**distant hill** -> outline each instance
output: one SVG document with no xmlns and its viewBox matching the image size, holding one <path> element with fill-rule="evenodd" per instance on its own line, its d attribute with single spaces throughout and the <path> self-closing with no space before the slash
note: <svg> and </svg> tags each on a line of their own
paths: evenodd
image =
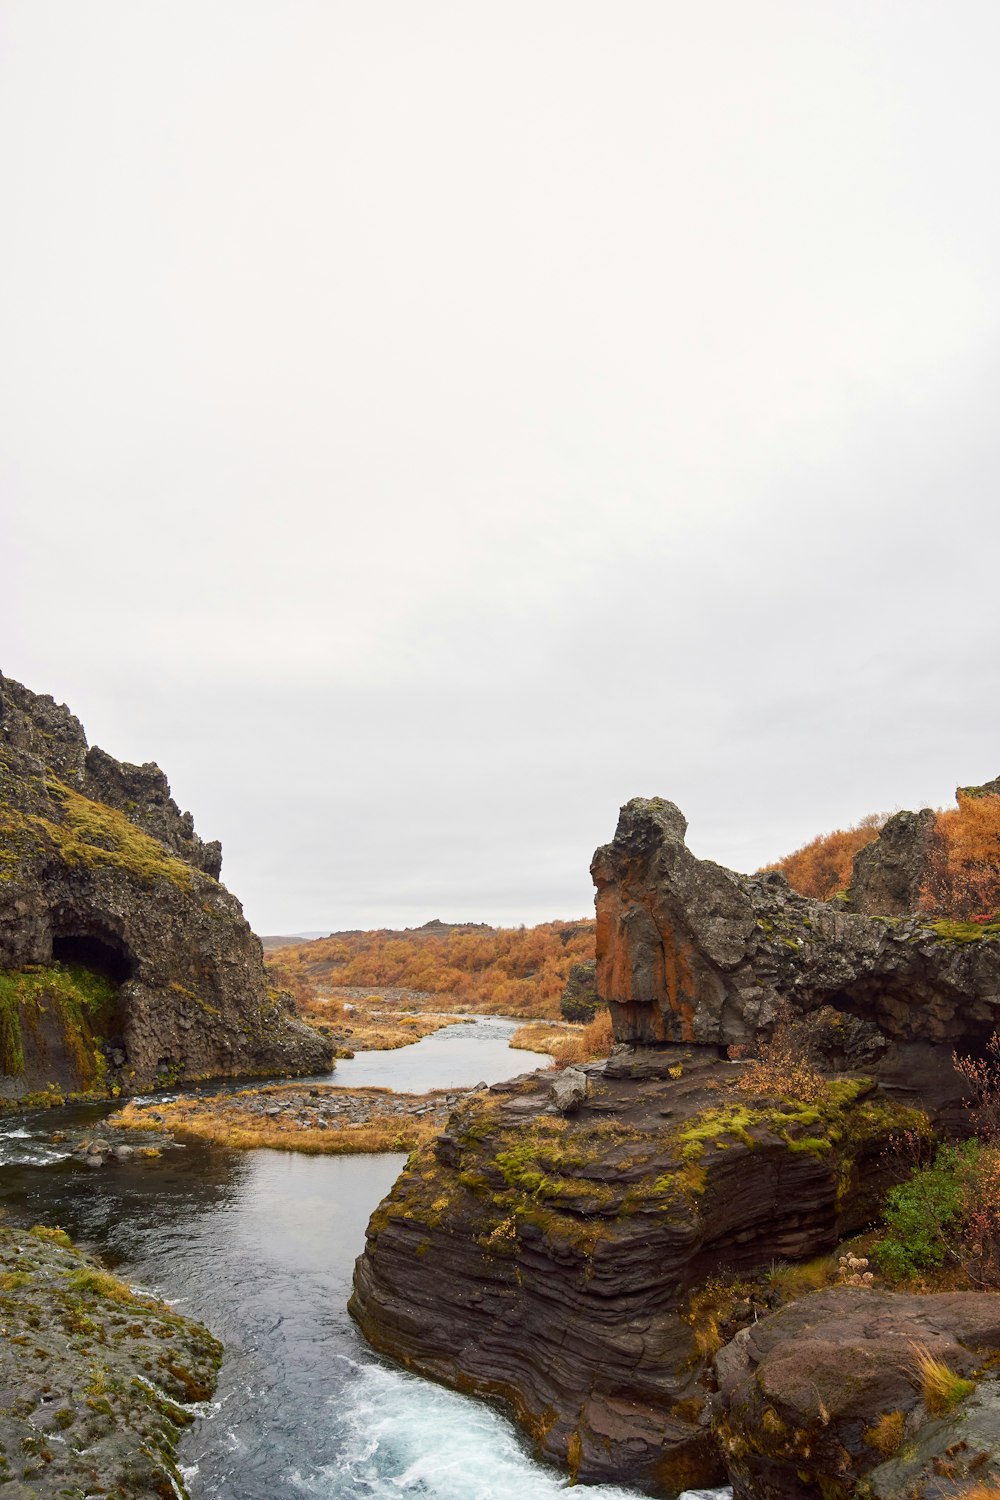
<svg viewBox="0 0 1000 1500">
<path fill-rule="evenodd" d="M 550 922 L 529 928 L 494 928 L 482 923 L 452 924 L 435 919 L 415 929 L 333 933 L 325 938 L 269 950 L 269 964 L 279 982 L 304 999 L 325 988 L 407 989 L 452 998 L 471 1008 L 515 1015 L 556 1018 L 560 1000 L 572 966 L 595 956 L 595 923 L 591 920 Z"/>
</svg>

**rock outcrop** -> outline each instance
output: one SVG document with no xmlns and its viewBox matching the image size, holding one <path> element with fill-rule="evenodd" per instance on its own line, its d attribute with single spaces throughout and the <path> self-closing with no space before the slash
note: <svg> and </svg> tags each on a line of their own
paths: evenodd
<svg viewBox="0 0 1000 1500">
<path fill-rule="evenodd" d="M 1000 925 L 936 921 L 921 915 L 871 915 L 797 895 L 778 872 L 747 877 L 695 857 L 685 845 L 686 821 L 675 804 L 656 798 L 632 800 L 622 809 L 614 841 L 596 852 L 591 870 L 597 889 L 597 978 L 599 995 L 609 1004 L 615 1035 L 622 1042 L 649 1044 L 688 1042 L 720 1048 L 748 1043 L 771 1028 L 782 1003 L 803 1014 L 825 1009 L 865 1024 L 869 1046 L 877 1036 L 884 1044 L 883 1077 L 911 1087 L 933 1108 L 961 1094 L 950 1063 L 952 1048 L 978 1053 L 1000 1022 Z M 862 863 L 856 892 L 871 891 L 876 865 L 885 891 L 895 899 L 910 877 L 887 859 Z M 887 825 L 889 850 L 926 833 L 925 818 L 902 814 Z"/>
<path fill-rule="evenodd" d="M 222 1355 L 220 1344 L 203 1328 L 150 1297 L 135 1293 L 72 1245 L 63 1231 L 37 1226 L 33 1229 L 0 1228 L 0 1300 L 4 1329 L 0 1353 L 0 1492 L 12 1499 L 114 1494 L 124 1500 L 150 1500 L 154 1496 L 186 1498 L 187 1490 L 175 1460 L 180 1431 L 193 1420 L 192 1404 L 212 1396 Z"/>
<path fill-rule="evenodd" d="M 560 1013 L 566 1021 L 577 1023 L 586 1023 L 593 1020 L 602 1003 L 598 996 L 596 986 L 596 960 L 586 960 L 571 966 L 565 989 L 560 1001 Z"/>
<path fill-rule="evenodd" d="M 319 1071 L 330 1064 L 330 1047 L 293 1015 L 291 1000 L 268 985 L 259 941 L 244 920 L 239 902 L 219 882 L 221 846 L 197 838 L 190 813 L 179 812 L 159 767 L 122 765 L 97 747 L 89 747 L 82 726 L 69 710 L 6 679 L 0 679 L 0 1094 L 16 1097 L 49 1084 L 65 1089 L 87 1089 L 114 1080 L 127 1090 L 196 1077 Z"/>
<path fill-rule="evenodd" d="M 903 811 L 888 819 L 877 838 L 861 849 L 855 857 L 846 904 L 849 910 L 868 915 L 901 916 L 919 911 L 922 890 L 928 875 L 929 856 L 936 843 L 936 814 L 928 808 L 916 813 Z"/>
<path fill-rule="evenodd" d="M 743 1064 L 720 1061 L 713 1048 L 670 1047 L 661 1051 L 624 1049 L 607 1061 L 557 1075 L 536 1073 L 472 1096 L 456 1110 L 434 1147 L 417 1154 L 372 1219 L 349 1308 L 372 1345 L 419 1373 L 507 1405 L 544 1454 L 586 1481 L 615 1480 L 665 1495 L 725 1477 L 707 1409 L 715 1328 L 696 1300 L 697 1289 L 719 1273 L 766 1269 L 776 1258 L 815 1257 L 870 1221 L 893 1170 L 884 1151 L 892 1131 L 916 1124 L 913 1114 L 863 1078 L 830 1079 L 810 1106 L 746 1093 L 739 1086 Z"/>
<path fill-rule="evenodd" d="M 970 1292 L 919 1296 L 844 1286 L 814 1293 L 747 1327 L 715 1356 L 719 1393 L 711 1401 L 736 1500 L 845 1500 L 852 1496 L 934 1498 L 957 1494 L 974 1480 L 1000 1479 L 1000 1294 Z M 918 1363 L 924 1354 L 945 1368 L 942 1384 L 927 1383 Z"/>
</svg>

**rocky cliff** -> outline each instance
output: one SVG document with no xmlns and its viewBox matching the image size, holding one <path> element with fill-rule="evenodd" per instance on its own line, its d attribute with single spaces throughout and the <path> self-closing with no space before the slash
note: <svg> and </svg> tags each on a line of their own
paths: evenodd
<svg viewBox="0 0 1000 1500">
<path fill-rule="evenodd" d="M 878 1071 L 886 1081 L 910 1082 L 933 1106 L 956 1090 L 950 1060 L 952 1048 L 978 1053 L 1000 1022 L 1000 925 L 942 921 L 896 910 L 906 890 L 912 894 L 914 849 L 927 837 L 925 815 L 902 814 L 888 823 L 880 839 L 859 854 L 850 898 L 855 909 L 800 897 L 777 872 L 748 877 L 695 857 L 685 845 L 686 821 L 675 804 L 658 798 L 635 799 L 622 808 L 614 840 L 596 852 L 591 870 L 597 890 L 598 992 L 610 1007 L 616 1038 L 637 1043 L 695 1042 L 720 1048 L 748 1043 L 771 1028 L 782 1001 L 803 1014 L 828 1010 L 853 1021 L 852 1038 L 868 1067 L 879 1053 Z M 849 1047 L 839 1065 L 856 1062 Z"/>
<path fill-rule="evenodd" d="M 848 1305 L 842 1294 L 772 1328 L 765 1317 L 786 1299 L 766 1274 L 770 1265 L 815 1257 L 877 1219 L 884 1188 L 907 1169 L 888 1145 L 903 1132 L 916 1139 L 956 1116 L 967 1087 L 952 1067 L 952 1048 L 979 1054 L 1000 1019 L 1000 924 L 943 922 L 874 908 L 902 902 L 913 889 L 928 821 L 919 815 L 889 823 L 882 848 L 856 866 L 850 908 L 797 897 L 780 875 L 742 876 L 690 854 L 683 815 L 669 801 L 638 799 L 623 807 L 614 840 L 596 853 L 598 993 L 610 1007 L 619 1044 L 608 1061 L 517 1080 L 470 1096 L 432 1147 L 416 1155 L 371 1221 L 349 1308 L 372 1345 L 418 1372 L 507 1405 L 543 1453 L 583 1480 L 621 1480 L 662 1496 L 731 1476 L 739 1499 L 851 1496 L 861 1476 L 881 1498 L 903 1474 L 917 1496 L 959 1494 L 958 1486 L 936 1488 L 944 1473 L 971 1474 L 998 1435 L 995 1384 L 976 1408 L 977 1449 L 952 1464 L 951 1433 L 920 1402 L 911 1342 L 925 1336 L 967 1367 L 992 1371 L 1000 1341 L 993 1293 L 926 1314 L 901 1306 L 891 1350 L 858 1401 L 853 1361 L 864 1367 L 866 1327 L 891 1328 L 882 1304 L 857 1292 L 860 1316 L 844 1328 L 841 1392 L 830 1381 L 817 1401 L 795 1349 L 817 1321 L 816 1348 Z M 767 1040 L 779 1025 L 824 1071 L 806 1089 L 728 1056 Z M 761 1383 L 782 1367 L 775 1350 L 788 1331 L 789 1389 L 767 1404 Z M 897 1428 L 915 1439 L 895 1458 L 887 1440 Z M 944 1313 L 958 1319 L 949 1344 Z"/>
<path fill-rule="evenodd" d="M 50 1084 L 66 1089 L 88 1089 L 114 1080 L 128 1089 L 193 1077 L 313 1071 L 329 1065 L 330 1049 L 313 1031 L 294 1018 L 288 998 L 268 986 L 260 943 L 244 920 L 239 902 L 219 882 L 221 847 L 197 838 L 190 813 L 180 812 L 157 765 L 123 765 L 87 741 L 82 726 L 67 708 L 0 677 L 0 1093 L 12 1098 Z"/>
<path fill-rule="evenodd" d="M 475 1095 L 455 1112 L 434 1148 L 417 1154 L 372 1219 L 350 1309 L 371 1344 L 416 1371 L 468 1392 L 500 1400 L 514 1413 L 543 1453 L 586 1481 L 618 1480 L 664 1495 L 724 1477 L 706 1406 L 717 1331 L 697 1292 L 712 1278 L 822 1253 L 870 1220 L 892 1171 L 884 1150 L 892 1132 L 918 1122 L 905 1107 L 888 1099 L 868 1078 L 831 1079 L 812 1105 L 750 1095 L 740 1088 L 741 1064 L 720 1061 L 709 1049 L 672 1047 L 663 1053 L 637 1049 L 562 1075 L 536 1073 Z"/>
</svg>

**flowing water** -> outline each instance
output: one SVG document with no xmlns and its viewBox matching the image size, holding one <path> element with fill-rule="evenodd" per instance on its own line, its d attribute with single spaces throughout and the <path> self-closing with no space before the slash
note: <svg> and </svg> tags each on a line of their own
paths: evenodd
<svg viewBox="0 0 1000 1500">
<path fill-rule="evenodd" d="M 383 1364 L 364 1344 L 345 1312 L 351 1277 L 370 1213 L 392 1185 L 406 1158 L 398 1154 L 317 1157 L 261 1150 L 245 1152 L 194 1144 L 165 1151 L 161 1159 L 89 1169 L 48 1139 L 55 1128 L 75 1132 L 99 1125 L 105 1106 L 38 1112 L 0 1126 L 0 1201 L 12 1220 L 59 1224 L 128 1279 L 159 1294 L 212 1329 L 227 1350 L 211 1412 L 184 1437 L 180 1454 L 193 1500 L 295 1500 L 508 1500 L 545 1500 L 565 1487 L 563 1475 L 534 1463 L 512 1425 L 492 1409 Z M 538 1065 L 539 1057 L 507 1048 L 512 1022 L 487 1018 L 444 1029 L 406 1049 L 346 1060 L 330 1080 L 344 1085 L 377 1084 L 409 1091 L 496 1081 Z M 586 1490 L 596 1500 L 622 1500 L 635 1492 L 609 1485 Z"/>
</svg>

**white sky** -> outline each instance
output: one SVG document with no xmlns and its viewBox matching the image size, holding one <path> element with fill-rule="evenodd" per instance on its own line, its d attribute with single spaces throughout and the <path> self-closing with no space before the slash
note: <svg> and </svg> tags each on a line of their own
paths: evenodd
<svg viewBox="0 0 1000 1500">
<path fill-rule="evenodd" d="M 590 912 L 589 860 L 629 796 L 664 794 L 686 811 L 694 852 L 749 869 L 870 810 L 948 802 L 955 786 L 1000 773 L 997 588 L 1000 325 L 1000 6 L 963 0 L 503 0 L 0 0 L 0 470 L 3 565 L 0 669 L 72 706 L 95 741 L 122 759 L 159 761 L 203 836 L 223 838 L 224 876 L 260 932 L 417 923 L 433 916 L 527 922 Z"/>
</svg>

